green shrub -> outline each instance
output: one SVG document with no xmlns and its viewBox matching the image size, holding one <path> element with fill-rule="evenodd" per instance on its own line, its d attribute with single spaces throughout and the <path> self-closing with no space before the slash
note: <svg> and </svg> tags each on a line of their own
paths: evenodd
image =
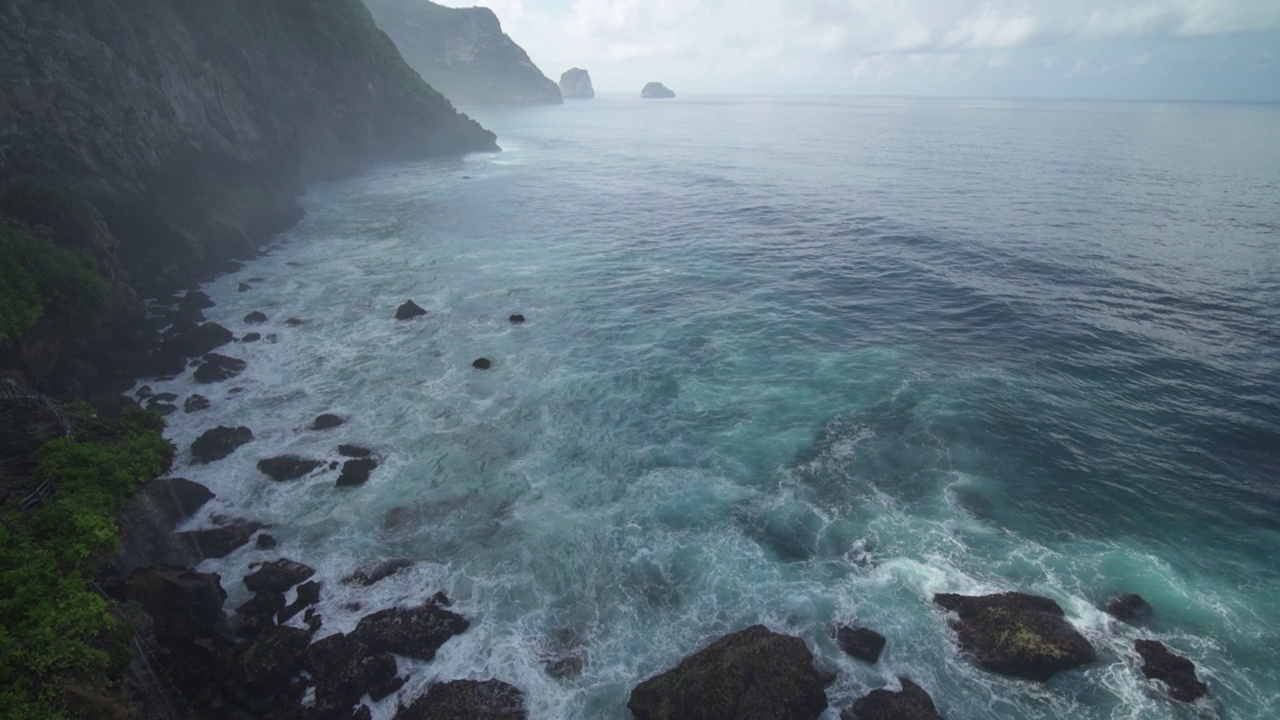
<svg viewBox="0 0 1280 720">
<path fill-rule="evenodd" d="M 69 187 L 53 185 L 28 178 L 18 178 L 11 182 L 0 197 L 0 213 L 17 221 L 27 227 L 45 226 L 51 229 L 58 244 L 64 247 L 84 247 L 94 231 L 94 209 L 84 196 Z"/>
<path fill-rule="evenodd" d="M 66 250 L 46 239 L 0 221 L 0 341 L 19 337 L 33 326 L 42 317 L 48 317 L 82 320 L 89 318 L 105 304 L 108 291 L 107 283 L 94 269 L 93 262 L 86 251 Z"/>
</svg>

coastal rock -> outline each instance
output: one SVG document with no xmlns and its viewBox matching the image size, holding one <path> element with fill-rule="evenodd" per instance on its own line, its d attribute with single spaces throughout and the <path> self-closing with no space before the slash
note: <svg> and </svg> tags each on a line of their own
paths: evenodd
<svg viewBox="0 0 1280 720">
<path fill-rule="evenodd" d="M 1111 598 L 1106 607 L 1106 612 L 1117 619 L 1131 623 L 1144 621 L 1150 618 L 1153 613 L 1153 608 L 1138 594 L 1127 594 Z"/>
<path fill-rule="evenodd" d="M 284 324 L 289 327 L 298 327 L 306 323 L 307 321 L 303 319 L 296 317 L 290 317 L 285 320 Z"/>
<path fill-rule="evenodd" d="M 146 407 L 147 410 L 156 414 L 162 417 L 167 417 L 178 412 L 179 408 L 171 403 L 161 402 L 149 402 Z"/>
<path fill-rule="evenodd" d="M 282 626 L 274 626 L 264 631 L 241 657 L 239 663 L 242 678 L 248 685 L 262 692 L 271 692 L 282 687 L 303 668 L 303 657 L 310 642 L 310 632 L 304 629 Z"/>
<path fill-rule="evenodd" d="M 282 558 L 270 563 L 263 564 L 254 572 L 243 579 L 244 584 L 251 592 L 284 592 L 296 585 L 307 580 L 315 574 L 315 570 L 309 566 L 287 559 Z"/>
<path fill-rule="evenodd" d="M 191 449 L 193 460 L 197 463 L 208 463 L 223 459 L 240 447 L 252 441 L 253 437 L 252 431 L 244 426 L 232 428 L 224 426 L 219 426 L 204 433 L 193 442 Z"/>
<path fill-rule="evenodd" d="M 274 616 L 287 605 L 283 592 L 265 592 L 256 594 L 252 598 L 235 609 L 237 621 L 236 628 L 239 634 L 246 637 L 256 637 L 275 624 Z"/>
<path fill-rule="evenodd" d="M 984 494 L 972 487 L 965 485 L 957 485 L 949 488 L 948 493 L 953 502 L 960 508 L 974 517 L 980 519 L 987 519 L 991 517 L 994 511 L 994 505 Z"/>
<path fill-rule="evenodd" d="M 642 90 L 641 97 L 645 99 L 672 99 L 676 97 L 675 93 L 659 82 L 649 82 Z"/>
<path fill-rule="evenodd" d="M 397 309 L 395 315 L 395 319 L 399 321 L 403 321 L 426 315 L 428 312 L 419 306 L 411 300 L 408 300 Z"/>
<path fill-rule="evenodd" d="M 247 363 L 242 360 L 229 357 L 215 353 L 210 353 L 204 356 L 204 362 L 194 371 L 194 379 L 198 382 L 204 384 L 210 384 L 224 381 L 237 376 L 247 367 Z"/>
<path fill-rule="evenodd" d="M 208 398 L 198 394 L 193 394 L 186 399 L 183 406 L 184 413 L 189 414 L 205 410 L 212 406 Z"/>
<path fill-rule="evenodd" d="M 928 693 L 919 686 L 907 678 L 898 678 L 902 688 L 896 692 L 886 689 L 877 689 L 858 699 L 851 708 L 841 713 L 841 720 L 941 720 L 932 700 Z"/>
<path fill-rule="evenodd" d="M 315 581 L 309 581 L 297 586 L 296 597 L 294 602 L 281 609 L 277 616 L 277 622 L 281 624 L 287 623 L 291 619 L 308 608 L 316 605 L 320 602 L 321 584 Z"/>
<path fill-rule="evenodd" d="M 187 292 L 179 304 L 181 308 L 191 310 L 202 310 L 211 308 L 217 305 L 206 293 L 194 289 Z"/>
<path fill-rule="evenodd" d="M 124 582 L 122 593 L 124 599 L 141 605 L 153 622 L 153 632 L 157 638 L 187 640 L 203 636 L 218 630 L 224 622 L 222 607 L 227 596 L 221 585 L 219 574 L 199 573 L 185 567 L 171 566 L 156 566 L 133 571 Z"/>
<path fill-rule="evenodd" d="M 472 368 L 479 370 L 489 370 L 492 366 L 492 361 L 487 358 L 479 358 L 472 362 Z"/>
<path fill-rule="evenodd" d="M 262 337 L 260 333 L 255 332 L 251 332 L 244 335 L 240 340 L 240 342 L 245 343 L 252 343 L 261 341 Z"/>
<path fill-rule="evenodd" d="M 303 477 L 324 465 L 322 461 L 303 458 L 298 456 L 290 455 L 276 457 L 260 460 L 257 464 L 258 469 L 273 480 L 279 482 L 298 479 Z"/>
<path fill-rule="evenodd" d="M 841 650 L 851 656 L 873 664 L 877 662 L 886 643 L 885 637 L 869 629 L 865 628 L 841 625 L 836 627 L 836 641 Z"/>
<path fill-rule="evenodd" d="M 224 526 L 199 530 L 187 531 L 174 534 L 174 552 L 186 551 L 179 557 L 197 562 L 204 559 L 224 557 L 249 543 L 255 533 L 267 526 L 260 523 L 249 521 L 238 521 Z"/>
<path fill-rule="evenodd" d="M 432 684 L 425 695 L 415 700 L 412 704 L 397 711 L 392 720 L 524 720 L 527 716 L 524 694 L 516 687 L 497 680 L 480 681 L 468 680 L 459 680 L 451 682 Z"/>
<path fill-rule="evenodd" d="M 380 561 L 356 570 L 341 581 L 345 584 L 368 587 L 413 565 L 413 561 L 408 559 L 394 559 Z"/>
<path fill-rule="evenodd" d="M 509 318 L 509 322 L 516 324 L 522 324 L 526 322 L 526 319 L 524 315 L 519 313 L 515 313 L 517 314 L 512 314 Z"/>
<path fill-rule="evenodd" d="M 563 99 L 591 99 L 595 97 L 594 89 L 588 71 L 575 67 L 562 73 L 559 84 Z"/>
<path fill-rule="evenodd" d="M 193 329 L 166 340 L 161 346 L 159 352 L 187 358 L 205 355 L 220 347 L 230 343 L 234 340 L 234 333 L 217 323 L 207 322 Z"/>
<path fill-rule="evenodd" d="M 454 103 L 466 105 L 509 105 L 558 104 L 562 102 L 559 87 L 539 70 L 523 49 L 504 33 L 496 15 L 488 8 L 449 8 L 424 0 L 365 0 L 378 24 L 391 38 L 408 63 L 433 87 Z"/>
<path fill-rule="evenodd" d="M 260 311 L 254 311 L 247 314 L 243 319 L 244 323 L 252 325 L 265 323 L 268 321 L 268 317 Z"/>
<path fill-rule="evenodd" d="M 374 613 L 361 619 L 353 635 L 375 650 L 390 652 L 421 660 L 431 661 L 440 647 L 452 637 L 466 631 L 470 624 L 468 620 L 450 611 L 429 603 L 416 608 L 391 608 Z"/>
<path fill-rule="evenodd" d="M 1021 593 L 1008 593 L 975 597 L 939 593 L 933 597 L 936 604 L 959 615 L 951 624 L 958 635 L 960 646 L 975 657 L 982 667 L 1001 674 L 1046 682 L 1053 674 L 1094 662 L 1096 655 L 1094 648 L 1065 618 L 1065 614 L 1057 603 L 1050 599 Z"/>
<path fill-rule="evenodd" d="M 362 485 L 367 482 L 373 470 L 379 466 L 377 460 L 369 458 L 347 460 L 343 465 L 341 474 L 336 483 L 336 487 L 350 487 Z"/>
<path fill-rule="evenodd" d="M 254 547 L 259 550 L 270 550 L 275 549 L 278 545 L 278 540 L 273 536 L 264 532 L 258 536 Z"/>
<path fill-rule="evenodd" d="M 166 519 L 175 523 L 194 514 L 216 495 L 205 486 L 187 479 L 174 477 L 155 479 L 148 483 L 137 497 L 145 498 L 164 512 Z"/>
<path fill-rule="evenodd" d="M 813 657 L 804 642 L 798 638 L 775 633 L 762 626 L 755 626 L 721 638 L 702 650 L 686 658 L 674 669 L 645 681 L 632 691 L 628 706 L 637 720 L 673 720 L 692 717 L 716 720 L 814 720 L 828 707 L 822 680 L 813 663 Z"/>
<path fill-rule="evenodd" d="M 247 283 L 241 282 L 238 285 L 238 292 L 247 292 L 252 290 L 252 286 Z"/>
<path fill-rule="evenodd" d="M 345 423 L 345 419 L 337 415 L 326 413 L 316 417 L 311 425 L 311 430 L 326 430 L 338 427 Z"/>
<path fill-rule="evenodd" d="M 1190 703 L 1208 695 L 1208 687 L 1198 679 L 1194 663 L 1187 658 L 1171 653 L 1161 642 L 1150 640 L 1137 640 L 1134 647 L 1143 660 L 1142 673 L 1146 678 L 1162 681 L 1171 697 L 1181 702 Z"/>
<path fill-rule="evenodd" d="M 364 694 L 369 693 L 375 702 L 380 699 L 373 694 L 396 680 L 398 669 L 394 656 L 384 652 L 375 652 L 366 644 L 351 636 L 339 633 L 322 639 L 314 643 L 307 649 L 304 660 L 305 667 L 316 679 L 315 706 L 322 715 L 350 710 Z"/>
<path fill-rule="evenodd" d="M 371 457 L 373 453 L 370 449 L 355 445 L 347 444 L 343 444 L 338 447 L 339 454 L 345 457 L 352 458 L 366 458 Z"/>
<path fill-rule="evenodd" d="M 122 573 L 141 567 L 172 560 L 173 549 L 181 544 L 174 542 L 173 533 L 179 523 L 196 512 L 214 496 L 205 486 L 181 478 L 164 478 L 150 481 L 125 504 L 117 516 L 117 524 L 120 529 L 121 551 L 115 563 L 117 570 Z M 199 560 L 193 553 L 190 559 Z"/>
</svg>

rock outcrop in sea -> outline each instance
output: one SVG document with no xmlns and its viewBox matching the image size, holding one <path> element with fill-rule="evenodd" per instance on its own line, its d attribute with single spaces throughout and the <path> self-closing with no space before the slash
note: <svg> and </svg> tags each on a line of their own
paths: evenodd
<svg viewBox="0 0 1280 720">
<path fill-rule="evenodd" d="M 1096 652 L 1092 646 L 1065 618 L 1065 613 L 1057 603 L 1050 599 L 1022 593 L 1009 592 L 987 596 L 964 596 L 953 594 L 936 594 L 933 602 L 958 616 L 951 624 L 957 633 L 960 647 L 974 656 L 982 667 L 993 672 L 1026 679 L 1045 681 L 1058 672 L 1075 668 L 1096 661 Z"/>
<path fill-rule="evenodd" d="M 675 93 L 660 82 L 649 82 L 642 90 L 641 97 L 645 99 L 672 99 L 676 97 Z"/>
<path fill-rule="evenodd" d="M 595 93 L 590 76 L 587 70 L 575 67 L 563 73 L 559 82 L 560 93 L 564 99 L 591 99 L 595 97 Z"/>
<path fill-rule="evenodd" d="M 488 7 L 449 8 L 424 0 L 365 0 L 379 25 L 394 42 L 408 63 L 429 83 L 453 102 L 467 105 L 526 104 L 558 104 L 562 102 L 560 88 L 539 70 L 522 48 L 503 32 L 497 16 Z"/>
</svg>

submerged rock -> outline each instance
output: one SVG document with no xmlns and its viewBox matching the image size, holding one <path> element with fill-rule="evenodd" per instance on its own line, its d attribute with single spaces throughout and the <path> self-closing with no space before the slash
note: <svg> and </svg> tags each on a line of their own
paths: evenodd
<svg viewBox="0 0 1280 720">
<path fill-rule="evenodd" d="M 189 414 L 201 411 L 211 407 L 211 403 L 209 399 L 199 394 L 193 394 L 186 399 L 184 403 L 183 409 L 185 413 Z"/>
<path fill-rule="evenodd" d="M 397 309 L 395 315 L 395 319 L 401 321 L 407 320 L 426 315 L 428 312 L 419 306 L 411 300 L 408 300 Z"/>
<path fill-rule="evenodd" d="M 1153 613 L 1153 608 L 1138 594 L 1127 594 L 1112 598 L 1108 603 L 1105 609 L 1108 614 L 1120 620 L 1127 622 L 1139 622 L 1150 618 Z"/>
<path fill-rule="evenodd" d="M 836 640 L 840 649 L 850 656 L 860 659 L 872 664 L 877 662 L 886 643 L 885 637 L 867 628 L 855 627 L 841 625 L 836 627 Z"/>
<path fill-rule="evenodd" d="M 371 458 L 349 459 L 343 464 L 341 473 L 336 483 L 336 487 L 350 487 L 362 485 L 367 482 L 373 470 L 379 466 L 377 460 Z"/>
<path fill-rule="evenodd" d="M 303 325 L 308 321 L 297 317 L 290 317 L 285 320 L 284 324 L 289 327 L 297 327 Z"/>
<path fill-rule="evenodd" d="M 299 479 L 314 471 L 324 465 L 322 461 L 308 459 L 292 455 L 286 455 L 262 460 L 257 463 L 258 469 L 272 479 L 278 482 Z"/>
<path fill-rule="evenodd" d="M 828 706 L 821 678 L 813 663 L 813 657 L 804 642 L 798 638 L 775 633 L 762 626 L 755 626 L 721 638 L 702 650 L 686 658 L 674 669 L 645 681 L 632 690 L 628 707 L 638 720 L 675 720 L 694 717 L 709 720 L 815 720 Z"/>
<path fill-rule="evenodd" d="M 255 572 L 244 577 L 243 582 L 248 589 L 254 592 L 284 592 L 296 585 L 307 580 L 315 574 L 315 570 L 309 566 L 287 559 L 282 558 L 270 563 L 263 564 Z"/>
<path fill-rule="evenodd" d="M 472 368 L 479 370 L 489 370 L 492 366 L 492 361 L 487 358 L 479 358 L 472 362 Z"/>
<path fill-rule="evenodd" d="M 963 510 L 978 519 L 987 519 L 991 517 L 994 511 L 994 505 L 984 494 L 972 487 L 965 485 L 957 485 L 949 488 L 949 493 L 953 501 Z"/>
<path fill-rule="evenodd" d="M 411 704 L 398 710 L 392 720 L 524 720 L 527 716 L 524 694 L 516 687 L 497 680 L 478 681 L 470 680 L 459 680 L 451 682 L 432 684 L 425 695 L 417 699 Z"/>
<path fill-rule="evenodd" d="M 641 97 L 645 99 L 672 99 L 676 97 L 675 93 L 659 82 L 649 82 L 642 90 Z"/>
<path fill-rule="evenodd" d="M 250 429 L 244 426 L 232 428 L 220 426 L 203 433 L 192 445 L 191 450 L 194 461 L 198 463 L 207 463 L 216 461 L 224 458 L 240 447 L 252 441 L 253 435 Z"/>
<path fill-rule="evenodd" d="M 559 84 L 563 99 L 591 99 L 595 97 L 594 89 L 589 74 L 587 70 L 575 67 L 562 73 Z"/>
<path fill-rule="evenodd" d="M 343 444 L 338 447 L 339 454 L 345 457 L 352 458 L 366 458 L 371 457 L 373 453 L 370 449 L 355 445 L 347 444 Z"/>
<path fill-rule="evenodd" d="M 263 313 L 259 311 L 255 311 L 246 315 L 243 319 L 244 323 L 252 325 L 265 323 L 268 321 L 268 317 Z"/>
<path fill-rule="evenodd" d="M 336 428 L 346 423 L 343 417 L 334 414 L 326 413 L 316 417 L 311 425 L 311 429 L 316 430 L 324 430 Z"/>
<path fill-rule="evenodd" d="M 256 332 L 251 332 L 243 336 L 240 340 L 240 342 L 245 343 L 253 343 L 262 340 L 261 334 Z"/>
<path fill-rule="evenodd" d="M 517 314 L 512 314 L 509 318 L 509 322 L 515 324 L 522 324 L 526 322 L 526 319 L 524 315 L 519 313 L 515 313 Z"/>
<path fill-rule="evenodd" d="M 1001 674 L 1045 682 L 1056 672 L 1072 669 L 1096 661 L 1096 652 L 1092 646 L 1065 618 L 1065 612 L 1051 599 L 1020 593 L 1011 592 L 1000 594 L 975 597 L 939 593 L 933 597 L 936 604 L 959 615 L 950 625 L 956 630 L 961 648 L 975 656 L 981 667 Z"/>
<path fill-rule="evenodd" d="M 342 580 L 343 584 L 365 586 L 371 586 L 384 579 L 412 566 L 414 562 L 408 559 L 394 559 L 380 561 L 356 570 Z"/>
<path fill-rule="evenodd" d="M 851 708 L 841 713 L 841 720 L 940 720 L 932 699 L 926 691 L 907 678 L 899 678 L 902 688 L 896 692 L 886 689 L 877 689 L 858 699 Z"/>
<path fill-rule="evenodd" d="M 194 377 L 197 382 L 204 384 L 210 384 L 224 381 L 240 375 L 248 365 L 245 361 L 214 353 L 210 353 L 204 356 L 204 362 L 195 370 Z"/>
<path fill-rule="evenodd" d="M 1150 640 L 1137 640 L 1134 647 L 1143 659 L 1142 673 L 1146 678 L 1163 681 L 1171 698 L 1188 704 L 1208 695 L 1208 687 L 1198 679 L 1194 663 L 1190 659 L 1171 653 L 1161 642 Z"/>
<path fill-rule="evenodd" d="M 415 608 L 391 608 L 377 612 L 362 618 L 353 634 L 356 638 L 375 649 L 426 661 L 432 660 L 440 647 L 452 637 L 466 631 L 470 625 L 469 621 L 457 614 L 433 604 L 428 604 Z"/>
</svg>

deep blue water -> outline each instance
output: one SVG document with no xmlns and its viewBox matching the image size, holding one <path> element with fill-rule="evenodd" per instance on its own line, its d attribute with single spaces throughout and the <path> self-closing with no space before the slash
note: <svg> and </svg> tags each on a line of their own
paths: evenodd
<svg viewBox="0 0 1280 720">
<path fill-rule="evenodd" d="M 946 718 L 1270 718 L 1280 716 L 1280 113 L 1276 106 L 846 99 L 683 98 L 670 103 L 604 98 L 554 107 L 479 112 L 505 153 L 386 168 L 309 191 L 306 220 L 262 259 L 206 288 L 220 305 L 206 314 L 241 332 L 244 313 L 265 310 L 279 342 L 234 347 L 251 365 L 235 386 L 215 390 L 212 411 L 172 418 L 172 435 L 183 445 L 216 423 L 249 424 L 258 439 L 222 464 L 179 468 L 220 495 L 194 524 L 221 513 L 274 522 L 285 554 L 321 568 L 326 633 L 354 628 L 353 599 L 372 609 L 446 590 L 475 625 L 429 664 L 414 665 L 407 698 L 435 679 L 500 677 L 526 690 L 534 718 L 625 718 L 629 688 L 721 634 L 758 622 L 800 636 L 841 678 L 829 691 L 832 719 L 857 696 L 906 674 L 928 689 Z M 1050 595 L 1099 649 L 1100 663 L 1040 685 L 994 677 L 961 658 L 931 593 L 1011 590 Z M 263 481 L 255 460 L 286 451 L 328 458 L 346 441 L 373 445 L 386 459 L 367 486 L 340 493 L 327 472 L 287 486 Z M 1133 639 L 1153 636 L 1196 661 L 1213 694 L 1196 706 L 1177 706 L 1138 673 Z M 889 637 L 885 656 L 874 668 L 840 656 L 828 634 L 832 622 L 864 623 Z M 415 570 L 358 593 L 335 580 L 373 557 L 420 559 Z M 1156 609 L 1145 629 L 1112 622 L 1097 608 L 1116 592 L 1141 592 Z M 552 680 L 542 667 L 569 629 L 588 660 L 580 679 Z M 247 550 L 205 565 L 235 579 L 262 553 Z M 303 430 L 313 415 L 332 410 L 352 418 L 336 435 Z M 406 297 L 430 311 L 413 324 L 389 320 Z M 495 360 L 488 374 L 470 369 L 479 355 Z M 394 711 L 395 697 L 374 708 L 380 719 Z M 160 387 L 193 391 L 186 377 Z"/>
</svg>

